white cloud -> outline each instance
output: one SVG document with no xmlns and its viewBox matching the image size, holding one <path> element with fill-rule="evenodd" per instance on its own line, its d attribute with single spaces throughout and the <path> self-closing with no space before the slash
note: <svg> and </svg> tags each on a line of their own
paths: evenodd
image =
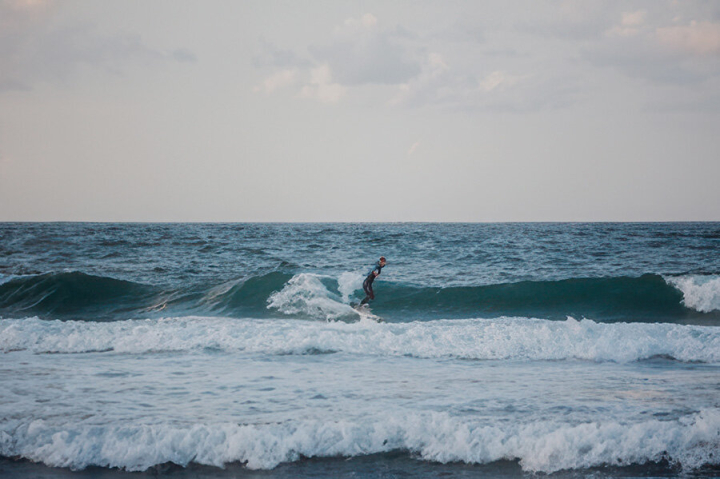
<svg viewBox="0 0 720 479">
<path fill-rule="evenodd" d="M 502 71 L 494 71 L 481 80 L 480 80 L 478 84 L 480 88 L 488 92 L 498 88 L 511 86 L 517 83 L 521 80 L 521 76 L 510 75 Z"/>
<path fill-rule="evenodd" d="M 420 56 L 402 29 L 383 29 L 374 15 L 368 13 L 358 18 L 349 18 L 329 35 L 329 41 L 319 45 L 310 45 L 307 49 L 309 56 L 286 50 L 280 50 L 269 42 L 261 41 L 262 53 L 254 58 L 256 67 L 270 67 L 275 69 L 255 91 L 270 93 L 285 87 L 295 87 L 299 97 L 315 99 L 324 103 L 335 103 L 346 94 L 349 88 L 364 85 L 397 85 L 405 82 L 421 73 Z"/>
<path fill-rule="evenodd" d="M 471 41 L 463 36 L 463 47 L 458 49 L 458 35 L 448 35 L 444 24 L 438 24 L 436 33 L 416 34 L 400 25 L 388 26 L 372 13 L 350 18 L 328 32 L 326 41 L 310 45 L 304 50 L 291 51 L 265 47 L 262 61 L 256 61 L 256 67 L 270 69 L 266 77 L 270 85 L 262 90 L 269 92 L 279 90 L 273 86 L 279 83 L 295 90 L 297 96 L 333 103 L 346 96 L 372 98 L 391 105 L 413 107 L 429 105 L 460 109 L 499 109 L 519 111 L 542 108 L 554 108 L 567 105 L 575 98 L 577 75 L 557 73 L 566 65 L 549 55 L 533 56 L 524 51 L 517 53 L 514 46 L 499 50 L 494 38 L 484 33 L 494 31 L 481 28 L 476 21 L 468 21 L 474 32 L 483 32 L 481 41 L 473 36 Z M 601 3 L 592 11 L 569 2 L 564 15 L 571 20 L 574 29 L 581 29 L 595 20 L 598 24 L 593 30 L 601 37 L 614 21 L 624 28 L 645 28 L 645 10 L 622 12 L 616 9 L 610 14 L 604 14 L 602 21 L 594 19 Z M 292 68 L 298 69 L 295 83 L 279 72 Z M 322 72 L 326 79 L 311 81 L 312 71 Z"/>
<path fill-rule="evenodd" d="M 389 100 L 389 104 L 394 105 L 413 105 L 417 106 L 423 103 L 436 103 L 443 94 L 441 91 L 443 86 L 447 81 L 446 72 L 450 69 L 440 54 L 436 53 L 431 53 L 426 57 L 421 74 L 407 82 L 399 85 L 397 94 Z"/>
<path fill-rule="evenodd" d="M 636 13 L 623 15 L 623 21 L 603 39 L 587 47 L 582 53 L 588 60 L 597 66 L 614 68 L 630 77 L 644 79 L 660 85 L 673 85 L 679 88 L 694 85 L 694 94 L 701 95 L 698 85 L 720 77 L 720 23 L 704 22 L 691 22 L 685 25 L 677 25 L 678 15 L 655 16 L 654 26 L 645 21 L 645 14 Z M 619 33 L 624 29 L 633 30 L 631 35 L 628 30 L 623 34 Z M 713 89 L 712 85 L 708 82 L 706 88 Z M 679 97 L 679 90 L 674 96 Z"/>
<path fill-rule="evenodd" d="M 378 19 L 373 14 L 367 13 L 358 19 L 354 18 L 348 18 L 344 23 L 344 27 L 353 31 L 356 31 L 362 29 L 370 29 L 378 25 Z M 343 30 L 340 26 L 335 28 L 336 33 L 341 33 Z"/>
<path fill-rule="evenodd" d="M 641 25 L 645 22 L 646 12 L 645 10 L 640 10 L 633 12 L 623 12 L 621 22 L 622 26 L 629 27 L 636 27 Z"/>
<path fill-rule="evenodd" d="M 52 26 L 52 14 L 62 5 L 40 0 L 0 0 L 0 92 L 7 90 L 29 90 L 38 82 L 66 83 L 74 79 L 83 67 L 89 67 L 117 75 L 130 61 L 148 64 L 168 61 L 193 62 L 196 58 L 188 49 L 180 48 L 167 52 L 156 50 L 146 45 L 139 36 L 123 34 L 100 34 L 89 24 L 75 24 L 60 26 Z"/>
<path fill-rule="evenodd" d="M 316 99 L 323 103 L 334 103 L 338 102 L 340 98 L 344 96 L 346 92 L 346 88 L 339 84 L 332 81 L 332 73 L 328 65 L 322 65 L 311 70 L 311 77 L 309 83 L 302 87 L 300 93 L 300 97 Z"/>
<path fill-rule="evenodd" d="M 336 28 L 329 43 L 310 46 L 308 50 L 318 64 L 329 64 L 338 81 L 344 85 L 382 84 L 391 85 L 402 83 L 419 74 L 421 57 L 416 48 L 403 32 L 396 29 L 384 29 L 379 27 L 377 18 L 369 13 L 360 18 L 346 20 L 342 27 Z"/>
<path fill-rule="evenodd" d="M 645 23 L 646 11 L 644 10 L 639 10 L 634 12 L 623 12 L 621 15 L 621 19 L 619 24 L 612 27 L 606 33 L 611 36 L 630 36 L 637 35 Z"/>
<path fill-rule="evenodd" d="M 329 33 L 327 42 L 307 47 L 308 56 L 291 51 L 278 49 L 268 42 L 262 41 L 263 55 L 256 58 L 255 66 L 275 68 L 256 91 L 271 93 L 286 87 L 295 89 L 298 97 L 315 99 L 324 103 L 335 103 L 361 86 L 389 86 L 395 89 L 373 90 L 392 95 L 387 102 L 396 106 L 410 106 L 437 105 L 453 108 L 484 108 L 519 110 L 558 105 L 567 99 L 559 100 L 560 96 L 566 96 L 562 86 L 567 83 L 553 81 L 540 75 L 521 73 L 514 72 L 512 67 L 502 66 L 497 56 L 483 61 L 472 53 L 459 52 L 454 43 L 455 39 L 445 40 L 438 36 L 421 37 L 400 26 L 388 29 L 372 14 L 348 19 Z M 427 51 L 431 43 L 439 45 L 439 50 Z M 445 54 L 451 57 L 456 68 L 451 68 Z M 540 98 L 532 99 L 525 97 L 539 92 Z M 305 64 L 301 63 L 300 58 L 309 58 Z"/>
<path fill-rule="evenodd" d="M 253 62 L 256 67 L 267 67 L 287 69 L 287 68 L 296 67 L 298 68 L 311 66 L 312 64 L 309 60 L 302 58 L 293 51 L 279 48 L 273 43 L 262 38 L 259 40 L 260 50 L 253 58 Z"/>
<path fill-rule="evenodd" d="M 697 55 L 716 55 L 720 54 L 720 23 L 702 22 L 697 22 L 693 21 L 689 25 L 664 27 L 657 28 L 656 33 L 658 42 L 665 47 L 675 50 Z"/>
<path fill-rule="evenodd" d="M 264 80 L 262 86 L 255 87 L 255 91 L 262 91 L 268 94 L 273 92 L 278 89 L 291 86 L 297 83 L 298 79 L 298 73 L 297 69 L 286 69 L 272 74 Z"/>
<path fill-rule="evenodd" d="M 574 92 L 567 83 L 539 75 L 523 74 L 514 74 L 504 70 L 495 70 L 488 73 L 461 73 L 455 70 L 445 61 L 444 57 L 436 53 L 430 53 L 424 63 L 422 74 L 408 82 L 399 86 L 395 96 L 389 101 L 390 105 L 397 106 L 418 107 L 428 105 L 434 105 L 454 109 L 477 110 L 499 110 L 520 111 L 563 106 L 569 102 Z"/>
</svg>

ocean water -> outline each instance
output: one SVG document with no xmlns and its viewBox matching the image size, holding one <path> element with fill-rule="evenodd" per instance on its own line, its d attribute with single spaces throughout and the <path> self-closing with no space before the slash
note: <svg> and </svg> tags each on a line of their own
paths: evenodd
<svg viewBox="0 0 720 479">
<path fill-rule="evenodd" d="M 720 473 L 720 223 L 584 224 L 146 224 L 5 223 L 0 225 L 0 474 L 5 477 L 425 477 L 717 477 Z M 375 285 L 376 300 L 360 313 L 349 305 L 362 298 L 361 280 L 381 254 L 389 261 Z"/>
</svg>

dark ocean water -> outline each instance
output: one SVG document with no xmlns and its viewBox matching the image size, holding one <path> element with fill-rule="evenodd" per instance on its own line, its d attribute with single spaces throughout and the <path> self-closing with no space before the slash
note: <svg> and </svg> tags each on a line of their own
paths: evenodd
<svg viewBox="0 0 720 479">
<path fill-rule="evenodd" d="M 715 223 L 631 224 L 148 224 L 51 224 L 0 224 L 0 282 L 0 314 L 88 320 L 115 320 L 155 314 L 203 314 L 236 317 L 322 317 L 305 310 L 287 314 L 283 308 L 268 308 L 268 298 L 296 275 L 315 275 L 331 294 L 342 296 L 341 275 L 354 286 L 382 253 L 390 262 L 378 283 L 379 293 L 372 310 L 391 321 L 514 315 L 559 319 L 568 315 L 604 320 L 717 323 L 720 296 L 707 298 L 711 303 L 685 304 L 683 295 L 720 275 L 720 225 Z M 352 296 L 362 297 L 359 287 Z"/>
<path fill-rule="evenodd" d="M 0 223 L 0 395 L 0 456 L 0 472 L 11 475 L 76 474 L 57 467 L 124 475 L 123 470 L 191 477 L 401 476 L 521 476 L 542 472 L 564 477 L 703 477 L 717 475 L 720 422 L 720 223 L 578 224 L 152 224 Z M 349 305 L 362 299 L 361 280 L 381 254 L 389 261 L 375 285 L 376 301 L 359 313 Z"/>
</svg>

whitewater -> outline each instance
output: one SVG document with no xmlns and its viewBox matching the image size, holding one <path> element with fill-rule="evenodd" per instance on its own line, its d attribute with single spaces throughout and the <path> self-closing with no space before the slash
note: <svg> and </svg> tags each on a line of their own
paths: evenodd
<svg viewBox="0 0 720 479">
<path fill-rule="evenodd" d="M 4 477 L 53 477 L 54 472 L 125 477 L 132 473 L 186 477 L 298 477 L 336 476 L 375 477 L 380 469 L 401 475 L 520 477 L 540 473 L 556 477 L 715 477 L 720 465 L 720 223 L 657 224 L 359 225 L 227 225 L 39 224 L 0 224 L 0 474 Z M 349 305 L 362 297 L 362 277 L 381 253 L 389 260 L 374 288 L 378 298 L 361 314 Z"/>
<path fill-rule="evenodd" d="M 96 323 L 73 321 L 45 321 L 34 318 L 0 321 L 0 352 L 31 351 L 35 353 L 76 353 L 107 352 L 139 354 L 212 350 L 270 355 L 347 353 L 369 356 L 404 356 L 418 358 L 448 358 L 486 360 L 512 359 L 527 360 L 578 360 L 628 362 L 660 357 L 688 362 L 720 363 L 720 328 L 663 324 L 603 324 L 588 320 L 551 321 L 531 318 L 514 318 L 430 321 L 392 324 L 378 323 L 370 319 L 362 319 L 354 323 L 332 322 L 326 323 L 296 320 L 275 320 L 184 317 Z"/>
</svg>

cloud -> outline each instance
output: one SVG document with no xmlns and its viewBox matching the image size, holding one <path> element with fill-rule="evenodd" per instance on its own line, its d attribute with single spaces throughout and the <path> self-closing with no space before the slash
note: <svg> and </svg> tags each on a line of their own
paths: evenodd
<svg viewBox="0 0 720 479">
<path fill-rule="evenodd" d="M 193 63 L 197 61 L 197 58 L 194 53 L 185 48 L 177 48 L 170 54 L 174 60 L 180 62 Z"/>
<path fill-rule="evenodd" d="M 492 53 L 479 29 L 466 28 L 460 36 L 449 35 L 446 29 L 423 37 L 401 26 L 387 27 L 374 15 L 368 14 L 348 19 L 329 32 L 327 42 L 308 46 L 305 53 L 280 49 L 262 39 L 261 50 L 254 62 L 257 67 L 269 70 L 262 83 L 253 89 L 257 92 L 272 93 L 284 88 L 294 90 L 297 96 L 334 104 L 362 87 L 378 96 L 386 95 L 382 102 L 399 107 L 440 106 L 444 108 L 510 110 L 515 111 L 568 105 L 574 92 L 567 77 L 558 79 L 539 71 L 543 66 L 517 54 L 512 55 L 515 62 L 524 62 L 524 66 L 508 65 L 505 58 Z M 428 51 L 429 45 L 437 45 L 438 51 Z M 457 42 L 463 42 L 463 48 L 457 48 Z M 490 51 L 486 56 L 478 48 Z"/>
<path fill-rule="evenodd" d="M 369 29 L 375 27 L 378 23 L 378 19 L 373 14 L 367 13 L 358 19 L 353 18 L 349 18 L 344 22 L 344 29 L 337 26 L 336 31 L 338 33 L 343 33 L 343 30 L 345 29 L 356 32 L 360 30 Z"/>
<path fill-rule="evenodd" d="M 298 80 L 298 69 L 285 69 L 272 74 L 264 80 L 262 86 L 256 87 L 254 91 L 263 91 L 268 94 L 273 92 L 281 88 L 285 88 L 296 84 Z"/>
<path fill-rule="evenodd" d="M 280 48 L 264 39 L 260 39 L 260 51 L 255 55 L 253 62 L 256 67 L 287 70 L 291 68 L 304 71 L 306 77 L 311 76 L 310 71 L 322 67 L 328 68 L 338 83 L 347 86 L 374 84 L 389 85 L 401 83 L 420 73 L 420 62 L 412 47 L 412 33 L 398 27 L 391 29 L 380 28 L 379 20 L 373 15 L 368 13 L 358 18 L 349 18 L 333 29 L 329 36 L 328 42 L 308 46 L 304 53 Z"/>
<path fill-rule="evenodd" d="M 265 78 L 261 85 L 255 87 L 253 91 L 268 94 L 276 92 L 277 90 L 299 88 L 296 92 L 296 96 L 300 98 L 314 99 L 323 103 L 330 104 L 337 103 L 346 93 L 347 89 L 338 83 L 333 81 L 332 73 L 328 65 L 321 65 L 308 71 L 303 71 L 299 69 L 288 69 L 275 72 Z"/>
<path fill-rule="evenodd" d="M 643 26 L 647 12 L 644 10 L 639 10 L 634 12 L 623 12 L 621 15 L 621 20 L 619 25 L 615 25 L 606 32 L 607 35 L 614 36 L 623 36 L 621 37 L 637 35 Z"/>
<path fill-rule="evenodd" d="M 335 29 L 332 40 L 329 44 L 310 46 L 308 50 L 316 62 L 328 65 L 339 82 L 345 85 L 379 84 L 390 85 L 402 83 L 419 74 L 421 70 L 420 59 L 414 47 L 403 30 L 381 28 L 375 16 L 367 14 L 358 19 L 347 19 L 342 26 Z"/>
<path fill-rule="evenodd" d="M 262 38 L 259 40 L 260 50 L 253 58 L 253 64 L 259 68 L 268 67 L 281 68 L 285 69 L 291 67 L 311 67 L 312 63 L 309 59 L 301 57 L 291 50 L 281 49 L 274 44 Z"/>
<path fill-rule="evenodd" d="M 559 38 L 576 41 L 584 41 L 601 36 L 613 22 L 616 6 L 609 2 L 598 0 L 565 0 L 544 5 L 541 9 L 533 11 L 532 16 L 516 24 L 517 30 L 539 36 Z"/>
<path fill-rule="evenodd" d="M 571 102 L 575 92 L 568 79 L 561 81 L 538 74 L 517 74 L 501 70 L 495 70 L 483 73 L 462 73 L 455 71 L 438 53 L 430 53 L 427 58 L 421 75 L 407 83 L 399 86 L 396 96 L 391 99 L 389 103 L 396 106 L 419 107 L 430 104 L 452 109 L 467 110 L 523 111 L 566 106 Z"/>
<path fill-rule="evenodd" d="M 61 27 L 52 26 L 50 20 L 57 6 L 51 2 L 41 1 L 0 0 L 0 91 L 30 89 L 38 83 L 44 82 L 65 84 L 74 79 L 82 68 L 88 67 L 114 74 L 121 74 L 125 66 L 132 62 L 150 65 L 167 61 L 193 62 L 197 59 L 189 50 L 181 48 L 166 52 L 147 47 L 139 36 L 118 34 L 110 35 L 97 33 L 90 24 L 77 24 Z"/>
<path fill-rule="evenodd" d="M 369 13 L 357 18 L 349 18 L 332 30 L 326 43 L 308 46 L 305 54 L 282 49 L 261 38 L 260 51 L 254 58 L 255 67 L 271 70 L 260 85 L 253 90 L 268 94 L 284 88 L 295 88 L 298 97 L 312 99 L 329 104 L 336 103 L 345 96 L 349 88 L 365 85 L 400 85 L 421 73 L 421 56 L 418 49 L 413 43 L 413 34 L 399 27 L 392 29 L 382 28 L 377 17 Z"/>
<path fill-rule="evenodd" d="M 19 30 L 38 20 L 47 14 L 52 4 L 49 0 L 0 0 L 0 32 L 7 34 L 7 33 Z"/>
<path fill-rule="evenodd" d="M 459 20 L 454 22 L 450 25 L 436 32 L 429 35 L 429 39 L 435 39 L 441 41 L 482 44 L 487 40 L 485 32 L 480 26 L 470 23 L 466 20 Z"/>
<path fill-rule="evenodd" d="M 645 22 L 645 12 L 623 13 L 619 22 L 607 31 L 604 39 L 586 48 L 582 53 L 594 65 L 602 67 L 612 67 L 630 77 L 643 79 L 654 83 L 675 85 L 679 86 L 698 83 L 720 76 L 720 63 L 717 58 L 720 53 L 720 24 L 708 22 L 692 22 L 687 25 L 651 25 Z M 659 19 L 664 23 L 673 20 Z"/>
<path fill-rule="evenodd" d="M 510 75 L 506 72 L 500 71 L 494 71 L 478 81 L 478 85 L 480 89 L 489 92 L 498 88 L 509 87 L 519 82 L 522 78 L 518 76 Z"/>
<path fill-rule="evenodd" d="M 323 103 L 336 103 L 346 92 L 346 88 L 338 83 L 332 82 L 332 74 L 328 65 L 322 65 L 311 70 L 311 77 L 309 83 L 303 86 L 300 92 L 300 97 L 315 99 Z"/>
<path fill-rule="evenodd" d="M 399 27 L 392 29 L 382 29 L 377 17 L 369 13 L 357 18 L 349 18 L 333 30 L 328 43 L 308 46 L 306 55 L 289 50 L 284 50 L 265 40 L 260 39 L 260 50 L 253 61 L 256 67 L 271 70 L 260 85 L 255 87 L 254 91 L 269 94 L 281 89 L 294 88 L 298 97 L 313 99 L 327 104 L 336 103 L 345 96 L 349 88 L 365 85 L 398 85 L 422 73 L 420 58 L 412 44 L 413 34 Z"/>
<path fill-rule="evenodd" d="M 693 21 L 688 25 L 663 27 L 657 28 L 656 32 L 657 38 L 660 44 L 670 49 L 696 55 L 720 55 L 720 23 L 702 22 Z"/>
</svg>

